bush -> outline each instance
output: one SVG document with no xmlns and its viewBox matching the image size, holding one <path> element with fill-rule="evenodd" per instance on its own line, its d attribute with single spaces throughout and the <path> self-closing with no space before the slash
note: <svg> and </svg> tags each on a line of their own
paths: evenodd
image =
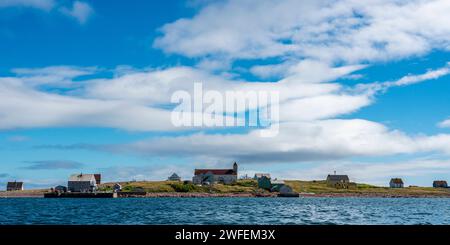
<svg viewBox="0 0 450 245">
<path fill-rule="evenodd" d="M 172 185 L 171 183 L 171 187 L 177 192 L 190 192 L 194 190 L 195 188 L 196 187 L 192 184 L 177 183 L 173 183 Z"/>
<path fill-rule="evenodd" d="M 248 187 L 257 187 L 257 182 L 254 180 L 240 180 L 233 184 L 233 185 L 237 186 Z"/>
<path fill-rule="evenodd" d="M 134 189 L 133 186 L 127 185 L 123 187 L 122 190 L 123 191 L 132 191 Z"/>
</svg>

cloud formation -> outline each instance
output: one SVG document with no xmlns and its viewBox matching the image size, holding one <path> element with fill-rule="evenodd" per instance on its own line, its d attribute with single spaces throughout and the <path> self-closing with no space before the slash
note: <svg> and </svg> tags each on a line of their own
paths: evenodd
<svg viewBox="0 0 450 245">
<path fill-rule="evenodd" d="M 231 1 L 208 3 L 191 19 L 184 18 L 165 25 L 161 28 L 162 36 L 154 41 L 154 46 L 170 53 L 175 53 L 190 57 L 220 56 L 235 59 L 254 59 L 278 57 L 308 58 L 331 62 L 357 63 L 367 61 L 397 59 L 426 53 L 435 48 L 447 50 L 450 43 L 450 29 L 447 25 L 435 24 L 449 22 L 450 3 L 445 0 L 423 1 L 419 0 L 405 1 L 372 0 L 368 2 L 345 0 L 331 2 L 322 0 L 304 1 L 288 0 L 284 1 L 266 0 L 258 1 L 258 5 L 253 0 Z"/>
<path fill-rule="evenodd" d="M 90 17 L 94 14 L 94 10 L 91 5 L 85 2 L 76 0 L 71 3 L 72 6 L 66 6 L 66 1 L 46 0 L 2 0 L 0 3 L 0 8 L 13 7 L 21 7 L 32 8 L 49 12 L 56 10 L 65 15 L 75 19 L 81 24 L 85 24 Z"/>
<path fill-rule="evenodd" d="M 85 166 L 85 164 L 73 161 L 63 160 L 48 160 L 44 161 L 38 161 L 28 162 L 32 165 L 23 168 L 33 170 L 46 170 L 67 169 L 79 169 Z"/>
<path fill-rule="evenodd" d="M 39 9 L 47 11 L 49 11 L 54 8 L 55 4 L 56 4 L 54 0 L 4 0 L 0 1 L 0 8 L 3 7 L 30 7 Z"/>
<path fill-rule="evenodd" d="M 448 120 L 445 120 L 439 123 L 438 126 L 442 128 L 450 128 L 450 119 L 446 119 Z"/>
<path fill-rule="evenodd" d="M 63 7 L 59 10 L 64 14 L 70 16 L 74 18 L 81 24 L 85 24 L 90 17 L 91 17 L 94 12 L 93 8 L 88 4 L 84 2 L 79 1 L 75 1 L 72 6 L 71 8 L 65 7 Z"/>
</svg>

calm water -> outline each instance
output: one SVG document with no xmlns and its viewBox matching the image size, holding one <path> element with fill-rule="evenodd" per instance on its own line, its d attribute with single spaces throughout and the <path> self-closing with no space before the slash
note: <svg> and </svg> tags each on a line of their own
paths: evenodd
<svg viewBox="0 0 450 245">
<path fill-rule="evenodd" d="M 439 199 L 414 198 L 408 199 L 364 198 L 170 198 L 116 199 L 53 199 L 31 198 L 13 198 L 9 199 L 0 199 L 0 224 L 450 224 L 450 199 L 445 198 Z"/>
</svg>

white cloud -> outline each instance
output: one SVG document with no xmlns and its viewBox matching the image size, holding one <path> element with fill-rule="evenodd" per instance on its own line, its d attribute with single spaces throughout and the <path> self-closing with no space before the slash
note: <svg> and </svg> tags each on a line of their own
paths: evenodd
<svg viewBox="0 0 450 245">
<path fill-rule="evenodd" d="M 0 8 L 3 7 L 30 7 L 44 10 L 46 11 L 50 11 L 55 5 L 55 1 L 53 0 L 3 0 L 1 1 L 0 2 Z"/>
<path fill-rule="evenodd" d="M 11 7 L 24 7 L 33 8 L 49 12 L 56 9 L 61 13 L 65 15 L 73 18 L 77 20 L 81 24 L 86 23 L 89 18 L 93 15 L 94 9 L 88 3 L 80 1 L 73 1 L 72 6 L 70 7 L 65 5 L 66 3 L 62 1 L 58 2 L 54 0 L 0 0 L 0 8 Z"/>
<path fill-rule="evenodd" d="M 406 75 L 399 79 L 394 81 L 380 82 L 375 82 L 367 84 L 359 84 L 355 86 L 354 90 L 358 92 L 366 91 L 366 93 L 374 95 L 379 92 L 383 92 L 387 90 L 392 87 L 400 87 L 407 86 L 419 83 L 426 81 L 433 80 L 446 76 L 450 74 L 450 63 L 447 63 L 446 66 L 428 71 L 422 74 L 414 75 Z"/>
<path fill-rule="evenodd" d="M 350 63 L 357 63 L 363 61 L 388 60 L 423 54 L 433 49 L 447 49 L 450 44 L 450 27 L 441 23 L 450 23 L 450 2 L 445 0 L 423 1 L 419 0 L 405 1 L 372 0 L 368 2 L 349 0 L 343 0 L 331 3 L 327 1 L 304 1 L 288 0 L 284 1 L 262 0 L 257 2 L 251 0 L 208 2 L 195 17 L 180 19 L 161 28 L 162 36 L 154 41 L 154 46 L 170 53 L 176 53 L 191 57 L 215 56 L 237 59 L 252 59 L 287 56 L 298 58 L 311 58 L 329 62 L 342 61 Z"/>
<path fill-rule="evenodd" d="M 86 23 L 89 18 L 91 17 L 94 12 L 93 8 L 87 3 L 79 1 L 75 1 L 72 6 L 71 8 L 65 7 L 63 7 L 59 10 L 64 14 L 70 16 L 74 18 L 81 24 L 82 24 Z"/>
<path fill-rule="evenodd" d="M 341 115 L 349 114 L 373 103 L 374 90 L 407 84 L 396 82 L 376 83 L 357 86 L 357 89 L 350 89 L 331 81 L 347 75 L 365 66 L 330 67 L 321 63 L 306 60 L 290 67 L 284 78 L 275 83 L 259 82 L 249 82 L 223 78 L 195 68 L 183 67 L 176 67 L 164 69 L 128 70 L 120 69 L 113 78 L 73 80 L 81 76 L 94 74 L 103 70 L 93 67 L 84 67 L 58 66 L 31 69 L 23 68 L 12 70 L 17 76 L 0 78 L 1 82 L 0 91 L 4 98 L 0 103 L 0 113 L 4 119 L 0 124 L 1 128 L 16 128 L 66 126 L 101 126 L 144 131 L 175 130 L 170 123 L 170 109 L 159 108 L 170 103 L 170 97 L 176 91 L 181 89 L 193 93 L 194 82 L 203 82 L 204 90 L 214 90 L 224 93 L 228 91 L 280 91 L 280 121 L 285 122 L 303 122 L 334 118 Z M 409 75 L 407 79 L 403 78 L 398 81 L 412 81 L 417 82 L 428 79 L 434 79 L 447 73 L 441 72 L 442 69 L 433 70 L 421 75 Z"/>
<path fill-rule="evenodd" d="M 355 157 L 374 157 L 389 156 L 399 154 L 429 153 L 436 152 L 443 154 L 450 154 L 450 135 L 445 134 L 428 136 L 424 135 L 408 135 L 399 131 L 389 129 L 381 124 L 365 120 L 354 119 L 350 120 L 342 120 L 332 119 L 307 122 L 285 123 L 280 124 L 280 133 L 274 138 L 260 138 L 258 130 L 254 130 L 247 134 L 207 134 L 199 133 L 185 136 L 171 137 L 159 137 L 128 144 L 83 147 L 99 150 L 105 150 L 109 152 L 135 154 L 146 156 L 172 156 L 191 157 L 199 159 L 208 159 L 215 162 L 227 162 L 236 160 L 245 163 L 277 163 L 334 160 Z"/>
<path fill-rule="evenodd" d="M 439 123 L 438 126 L 442 128 L 450 128 L 450 119 L 446 119 L 448 120 L 445 120 Z"/>
<path fill-rule="evenodd" d="M 170 123 L 170 112 L 158 109 L 130 103 L 118 101 L 105 101 L 93 99 L 86 99 L 43 92 L 24 86 L 19 79 L 4 78 L 0 78 L 0 94 L 3 98 L 0 102 L 0 129 L 23 128 L 50 127 L 69 126 L 93 126 L 119 128 L 131 130 L 172 130 L 173 128 Z"/>
<path fill-rule="evenodd" d="M 49 66 L 51 67 L 37 68 L 20 68 L 12 69 L 12 71 L 16 76 L 18 78 L 17 81 L 26 86 L 31 87 L 35 87 L 44 85 L 48 86 L 57 87 L 72 87 L 81 86 L 81 83 L 73 83 L 72 80 L 77 77 L 94 74 L 100 71 L 100 69 L 93 67 L 85 67 L 63 66 Z"/>
</svg>

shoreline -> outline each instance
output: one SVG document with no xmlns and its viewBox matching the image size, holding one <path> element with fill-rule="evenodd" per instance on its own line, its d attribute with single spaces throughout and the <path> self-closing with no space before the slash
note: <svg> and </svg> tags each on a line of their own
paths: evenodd
<svg viewBox="0 0 450 245">
<path fill-rule="evenodd" d="M 193 193 L 171 192 L 151 192 L 144 195 L 132 195 L 134 194 L 127 195 L 124 193 L 117 198 L 277 198 L 277 193 L 268 193 L 261 195 L 257 195 L 253 193 L 199 193 L 191 192 Z M 299 193 L 299 198 L 450 198 L 450 194 L 436 194 L 432 195 L 426 194 L 413 194 L 399 193 L 395 194 L 379 193 L 308 193 Z M 44 192 L 39 193 L 1 192 L 0 194 L 0 198 L 44 198 Z"/>
</svg>

